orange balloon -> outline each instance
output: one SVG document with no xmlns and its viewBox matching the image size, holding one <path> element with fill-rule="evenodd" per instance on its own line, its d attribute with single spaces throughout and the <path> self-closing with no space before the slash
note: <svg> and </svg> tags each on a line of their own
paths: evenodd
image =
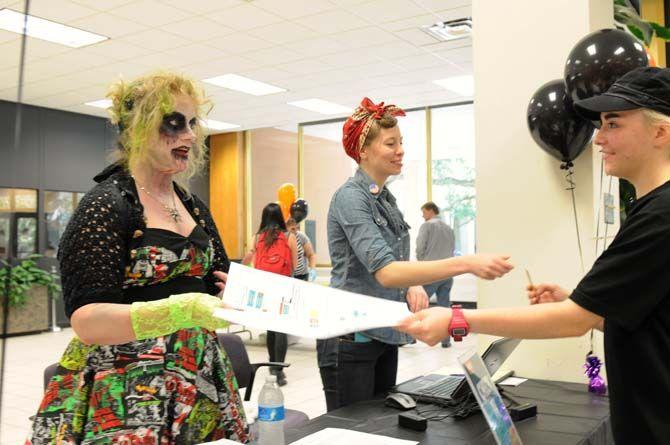
<svg viewBox="0 0 670 445">
<path fill-rule="evenodd" d="M 294 185 L 290 183 L 284 183 L 279 187 L 277 191 L 278 201 L 283 214 L 285 221 L 290 217 L 290 208 L 296 198 L 296 189 Z"/>
</svg>

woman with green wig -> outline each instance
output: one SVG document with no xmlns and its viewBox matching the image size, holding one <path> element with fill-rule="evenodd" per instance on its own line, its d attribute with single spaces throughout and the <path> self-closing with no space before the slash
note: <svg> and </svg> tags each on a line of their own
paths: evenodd
<svg viewBox="0 0 670 445">
<path fill-rule="evenodd" d="M 82 199 L 61 241 L 59 252 L 65 307 L 76 336 L 67 347 L 35 417 L 29 444 L 135 443 L 192 444 L 225 438 L 244 443 L 249 441 L 248 428 L 231 365 L 213 330 L 226 325 L 212 316 L 213 310 L 223 304 L 217 295 L 224 289 L 229 262 L 208 207 L 187 189 L 189 178 L 204 166 L 204 135 L 199 125 L 209 105 L 200 88 L 190 79 L 170 73 L 157 73 L 129 82 L 117 82 L 110 90 L 112 122 L 119 127 L 118 160 L 94 178 L 98 184 Z"/>
</svg>

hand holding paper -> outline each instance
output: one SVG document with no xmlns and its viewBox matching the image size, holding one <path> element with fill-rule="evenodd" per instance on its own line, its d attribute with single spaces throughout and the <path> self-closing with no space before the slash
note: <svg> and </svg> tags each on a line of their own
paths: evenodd
<svg viewBox="0 0 670 445">
<path fill-rule="evenodd" d="M 331 288 L 312 283 L 254 269 L 234 263 L 230 269 L 223 298 L 224 303 L 234 309 L 221 308 L 214 311 L 215 316 L 237 324 L 305 337 L 323 339 L 373 328 L 394 326 L 411 314 L 404 302 L 395 302 Z"/>
</svg>

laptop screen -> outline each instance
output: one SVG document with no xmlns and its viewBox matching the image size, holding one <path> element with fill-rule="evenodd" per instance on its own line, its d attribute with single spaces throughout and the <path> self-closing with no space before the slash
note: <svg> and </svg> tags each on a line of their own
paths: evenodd
<svg viewBox="0 0 670 445">
<path fill-rule="evenodd" d="M 470 388 L 476 399 L 492 433 L 498 445 L 523 445 L 512 420 L 484 362 L 477 353 L 470 353 L 458 358 L 462 367 Z"/>
</svg>

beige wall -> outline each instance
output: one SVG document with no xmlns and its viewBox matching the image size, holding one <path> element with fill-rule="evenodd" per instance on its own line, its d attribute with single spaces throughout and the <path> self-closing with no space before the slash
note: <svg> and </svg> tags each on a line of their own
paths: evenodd
<svg viewBox="0 0 670 445">
<path fill-rule="evenodd" d="M 284 183 L 291 183 L 295 185 L 297 191 L 298 177 L 297 133 L 270 128 L 250 130 L 251 148 L 251 231 L 252 235 L 258 230 L 263 207 L 270 202 L 277 202 L 277 189 Z"/>
<path fill-rule="evenodd" d="M 589 31 L 612 26 L 612 0 L 566 0 L 559 2 L 541 2 L 534 0 L 514 0 L 503 2 L 473 0 L 473 20 L 476 24 L 473 41 L 475 89 L 477 220 L 477 247 L 479 252 L 511 253 L 516 269 L 502 280 L 478 283 L 478 305 L 483 308 L 526 305 L 524 268 L 528 268 L 535 282 L 556 282 L 571 290 L 582 275 L 579 260 L 570 193 L 565 190 L 564 171 L 560 170 L 558 161 L 545 154 L 532 140 L 527 129 L 525 118 L 528 101 L 535 90 L 546 81 L 562 77 L 564 64 L 571 47 Z M 588 336 L 578 339 L 524 341 L 505 367 L 525 376 L 584 382 L 582 364 L 589 347 Z M 600 201 L 598 197 L 600 166 L 599 156 L 588 149 L 575 164 L 576 197 L 586 268 L 590 267 L 595 257 L 595 220 Z M 482 351 L 491 339 L 481 335 L 479 342 Z M 500 17 L 506 17 L 509 27 L 500 22 Z M 602 357 L 602 345 L 599 339 L 598 351 Z M 610 235 L 616 229 L 609 227 Z"/>
<path fill-rule="evenodd" d="M 304 134 L 303 139 L 304 161 L 304 181 L 305 189 L 303 194 L 309 206 L 309 212 L 308 219 L 316 221 L 316 244 L 317 264 L 323 265 L 330 264 L 327 240 L 327 215 L 330 202 L 333 194 L 353 173 L 355 167 L 352 161 L 345 153 L 341 142 Z"/>
</svg>

